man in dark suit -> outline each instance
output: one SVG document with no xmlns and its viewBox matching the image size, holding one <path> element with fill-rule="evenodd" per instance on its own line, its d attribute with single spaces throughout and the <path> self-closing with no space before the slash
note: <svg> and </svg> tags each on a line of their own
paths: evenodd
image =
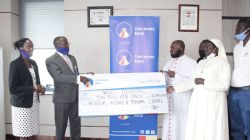
<svg viewBox="0 0 250 140">
<path fill-rule="evenodd" d="M 65 131 L 67 126 L 68 118 L 70 123 L 70 134 L 72 140 L 80 140 L 80 129 L 81 125 L 80 118 L 78 115 L 78 90 L 77 77 L 79 73 L 78 71 L 77 64 L 75 57 L 69 54 L 69 46 L 67 38 L 63 36 L 59 36 L 54 39 L 54 44 L 56 51 L 56 53 L 46 59 L 46 63 L 47 69 L 54 81 L 54 95 L 53 99 L 55 111 L 56 138 L 58 140 L 65 140 Z M 80 82 L 86 83 L 88 82 L 88 78 L 80 76 Z"/>
</svg>

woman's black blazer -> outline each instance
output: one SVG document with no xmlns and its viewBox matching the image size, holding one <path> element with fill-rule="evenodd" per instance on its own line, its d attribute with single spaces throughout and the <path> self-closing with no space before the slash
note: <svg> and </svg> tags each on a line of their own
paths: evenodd
<svg viewBox="0 0 250 140">
<path fill-rule="evenodd" d="M 24 108 L 28 108 L 32 107 L 33 101 L 33 82 L 32 77 L 29 70 L 22 57 L 20 55 L 20 57 L 14 60 L 10 63 L 9 74 L 9 88 L 11 96 L 10 98 L 10 102 L 12 106 Z M 38 67 L 35 61 L 34 60 L 30 60 L 35 72 L 36 76 L 36 84 L 40 84 L 40 80 L 38 71 Z"/>
</svg>

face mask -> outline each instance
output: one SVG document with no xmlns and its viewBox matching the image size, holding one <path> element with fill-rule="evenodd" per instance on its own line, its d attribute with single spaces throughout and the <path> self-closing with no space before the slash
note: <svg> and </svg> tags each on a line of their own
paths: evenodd
<svg viewBox="0 0 250 140">
<path fill-rule="evenodd" d="M 30 55 L 28 53 L 24 51 L 19 49 L 20 52 L 23 57 L 27 59 L 30 59 Z"/>
<path fill-rule="evenodd" d="M 210 59 L 215 57 L 215 56 L 214 52 L 213 54 L 212 52 L 210 55 L 205 58 Z"/>
<path fill-rule="evenodd" d="M 201 58 L 206 58 L 206 55 L 204 50 L 199 50 L 199 54 Z"/>
<path fill-rule="evenodd" d="M 250 28 L 247 29 L 241 33 L 240 33 L 236 35 L 235 34 L 235 39 L 239 40 L 240 41 L 246 40 L 244 39 L 248 36 L 244 33 Z"/>
<path fill-rule="evenodd" d="M 214 49 L 211 54 L 206 57 L 208 59 L 214 58 L 216 55 L 213 53 L 215 49 Z"/>
<path fill-rule="evenodd" d="M 171 54 L 172 59 L 173 58 L 176 58 L 180 57 L 180 56 L 182 52 L 181 50 L 178 50 L 175 54 Z"/>
<path fill-rule="evenodd" d="M 56 50 L 61 53 L 67 55 L 69 52 L 69 48 L 67 48 L 57 47 Z"/>
</svg>

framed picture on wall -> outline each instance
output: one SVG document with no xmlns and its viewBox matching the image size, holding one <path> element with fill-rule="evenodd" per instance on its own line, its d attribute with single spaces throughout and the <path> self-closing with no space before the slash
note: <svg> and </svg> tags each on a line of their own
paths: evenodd
<svg viewBox="0 0 250 140">
<path fill-rule="evenodd" d="M 88 21 L 88 27 L 109 27 L 109 16 L 113 15 L 113 7 L 111 6 L 99 6 L 97 7 L 87 7 Z"/>
<path fill-rule="evenodd" d="M 179 7 L 179 19 L 178 24 L 179 22 L 178 29 L 181 32 L 198 32 L 199 30 L 199 5 L 180 4 Z"/>
</svg>

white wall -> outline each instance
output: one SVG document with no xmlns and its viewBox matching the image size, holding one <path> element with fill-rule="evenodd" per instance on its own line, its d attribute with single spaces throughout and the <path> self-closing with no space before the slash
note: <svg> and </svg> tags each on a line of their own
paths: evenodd
<svg viewBox="0 0 250 140">
<path fill-rule="evenodd" d="M 109 73 L 109 28 L 87 28 L 87 6 L 114 6 L 114 15 L 131 15 L 154 16 L 160 16 L 160 46 L 159 69 L 161 69 L 166 61 L 169 57 L 169 46 L 173 40 L 180 39 L 186 43 L 186 53 L 195 59 L 198 57 L 198 45 L 203 39 L 212 38 L 217 38 L 221 39 L 222 33 L 222 22 L 221 18 L 222 14 L 222 0 L 154 0 L 111 0 L 107 1 L 97 0 L 65 0 L 64 9 L 64 15 L 65 35 L 69 40 L 71 48 L 71 53 L 77 58 L 80 72 L 85 72 L 92 71 L 96 73 Z M 0 14 L 0 19 L 7 19 L 1 23 L 0 30 L 4 30 L 4 35 L 0 34 L 0 45 L 6 46 L 7 51 L 5 59 L 6 61 L 4 65 L 4 75 L 8 75 L 8 68 L 10 60 L 13 60 L 16 55 L 11 43 L 14 42 L 13 38 L 15 38 L 13 34 L 17 34 L 16 27 L 19 25 L 15 25 L 18 21 L 18 16 L 11 14 Z M 178 4 L 200 4 L 200 9 L 199 32 L 178 32 Z M 40 113 L 40 135 L 55 136 L 54 117 L 54 113 L 52 99 L 52 95 L 41 96 Z M 82 137 L 108 138 L 109 122 L 109 117 L 92 117 L 90 118 L 82 118 Z M 6 119 L 6 133 L 11 133 L 11 115 L 10 111 L 8 86 L 5 84 L 5 106 L 6 111 L 5 115 Z M 159 128 L 159 136 L 161 135 L 162 119 L 161 115 L 158 120 Z M 7 76 L 5 76 L 4 83 L 7 83 Z M 8 3 L 7 0 L 0 0 L 5 2 Z M 69 131 L 67 130 L 67 136 L 69 136 Z M 1 43 L 1 39 L 5 42 L 6 43 Z M 11 8 L 14 4 L 9 4 Z M 1 2 L 0 4 L 0 11 L 1 9 Z"/>
<path fill-rule="evenodd" d="M 79 69 L 81 72 L 88 71 L 92 71 L 100 73 L 109 72 L 109 28 L 87 28 L 87 12 L 86 10 L 87 6 L 98 6 L 103 5 L 114 6 L 114 15 L 133 15 L 160 16 L 160 48 L 159 67 L 160 69 L 169 57 L 169 46 L 172 41 L 178 39 L 185 41 L 187 48 L 187 53 L 196 59 L 198 54 L 198 45 L 203 39 L 210 38 L 217 38 L 221 39 L 221 25 L 222 7 L 221 0 L 188 0 L 190 1 L 162 0 L 155 1 L 149 0 L 120 0 L 119 2 L 116 0 L 103 1 L 101 2 L 97 0 L 74 0 L 74 3 L 70 0 L 65 0 L 65 34 L 71 43 L 71 53 L 73 53 L 80 62 Z M 178 32 L 178 3 L 200 4 L 200 31 L 195 33 L 189 32 Z M 94 62 L 93 59 L 93 53 L 95 57 Z"/>
</svg>

